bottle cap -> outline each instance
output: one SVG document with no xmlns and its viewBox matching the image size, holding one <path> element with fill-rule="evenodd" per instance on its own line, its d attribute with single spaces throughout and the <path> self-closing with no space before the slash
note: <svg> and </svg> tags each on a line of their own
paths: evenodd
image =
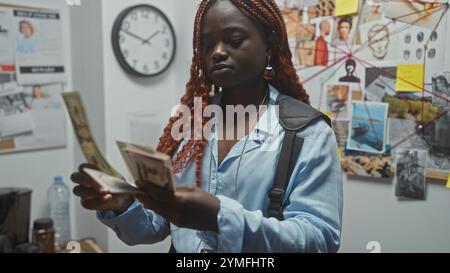
<svg viewBox="0 0 450 273">
<path fill-rule="evenodd" d="M 36 219 L 33 224 L 33 228 L 37 230 L 42 229 L 48 229 L 53 228 L 53 220 L 50 218 L 39 218 L 41 219 Z"/>
<path fill-rule="evenodd" d="M 59 182 L 63 182 L 63 177 L 61 176 L 56 176 L 54 177 L 54 181 L 55 183 Z"/>
</svg>

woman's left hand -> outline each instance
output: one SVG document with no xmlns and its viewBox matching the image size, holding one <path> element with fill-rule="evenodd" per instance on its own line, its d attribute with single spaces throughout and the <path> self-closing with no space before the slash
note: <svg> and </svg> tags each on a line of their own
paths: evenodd
<svg viewBox="0 0 450 273">
<path fill-rule="evenodd" d="M 137 181 L 136 183 L 139 188 L 147 193 L 134 195 L 142 204 L 146 208 L 154 211 L 172 223 L 179 227 L 194 229 L 199 230 L 218 231 L 217 216 L 220 209 L 220 202 L 216 197 L 194 186 L 178 186 L 174 192 L 167 191 L 150 184 Z"/>
</svg>

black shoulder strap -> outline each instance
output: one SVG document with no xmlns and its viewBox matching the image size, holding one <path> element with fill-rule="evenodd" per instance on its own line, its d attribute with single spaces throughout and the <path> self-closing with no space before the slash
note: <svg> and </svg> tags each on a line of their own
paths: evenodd
<svg viewBox="0 0 450 273">
<path fill-rule="evenodd" d="M 268 211 L 269 217 L 274 217 L 280 220 L 284 220 L 282 214 L 283 208 L 282 204 L 289 180 L 291 176 L 297 160 L 301 152 L 304 140 L 303 138 L 296 137 L 297 133 L 320 120 L 324 120 L 331 126 L 331 120 L 324 114 L 308 105 L 303 103 L 288 96 L 280 94 L 277 100 L 277 104 L 279 107 L 279 117 L 280 123 L 285 130 L 285 134 L 279 158 L 273 186 L 269 192 L 269 197 L 270 201 Z"/>
</svg>

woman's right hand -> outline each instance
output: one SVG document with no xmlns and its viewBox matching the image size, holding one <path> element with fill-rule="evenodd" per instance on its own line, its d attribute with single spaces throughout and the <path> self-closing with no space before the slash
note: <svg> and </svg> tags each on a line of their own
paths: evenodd
<svg viewBox="0 0 450 273">
<path fill-rule="evenodd" d="M 113 211 L 117 214 L 121 214 L 129 208 L 134 201 L 134 197 L 127 194 L 110 194 L 107 190 L 100 186 L 84 172 L 84 168 L 99 169 L 95 166 L 90 164 L 83 164 L 79 166 L 78 172 L 73 173 L 71 176 L 71 180 L 78 185 L 73 189 L 73 193 L 81 198 L 81 205 L 88 210 L 94 210 L 104 212 L 109 211 Z"/>
</svg>

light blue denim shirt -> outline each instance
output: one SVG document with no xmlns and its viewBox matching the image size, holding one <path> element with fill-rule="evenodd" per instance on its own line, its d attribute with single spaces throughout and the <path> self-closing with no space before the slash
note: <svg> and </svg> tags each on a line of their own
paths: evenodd
<svg viewBox="0 0 450 273">
<path fill-rule="evenodd" d="M 112 212 L 97 214 L 100 220 L 115 231 L 120 239 L 129 245 L 157 243 L 163 240 L 170 234 L 177 252 L 200 252 L 205 249 L 221 252 L 335 252 L 339 250 L 342 220 L 342 177 L 335 136 L 332 129 L 322 120 L 300 132 L 298 136 L 304 138 L 304 144 L 289 182 L 284 200 L 283 221 L 268 217 L 269 191 L 273 185 L 276 168 L 284 134 L 284 130 L 277 118 L 275 103 L 279 93 L 274 87 L 270 86 L 270 99 L 268 108 L 250 133 L 244 152 L 245 138 L 236 143 L 218 167 L 218 146 L 217 135 L 208 141 L 202 166 L 202 189 L 215 195 L 220 201 L 220 210 L 217 217 L 218 232 L 208 232 L 176 227 L 153 211 L 145 209 L 136 201 L 123 215 L 116 215 Z M 195 184 L 195 167 L 192 162 L 182 173 L 176 176 L 177 185 Z"/>
</svg>

